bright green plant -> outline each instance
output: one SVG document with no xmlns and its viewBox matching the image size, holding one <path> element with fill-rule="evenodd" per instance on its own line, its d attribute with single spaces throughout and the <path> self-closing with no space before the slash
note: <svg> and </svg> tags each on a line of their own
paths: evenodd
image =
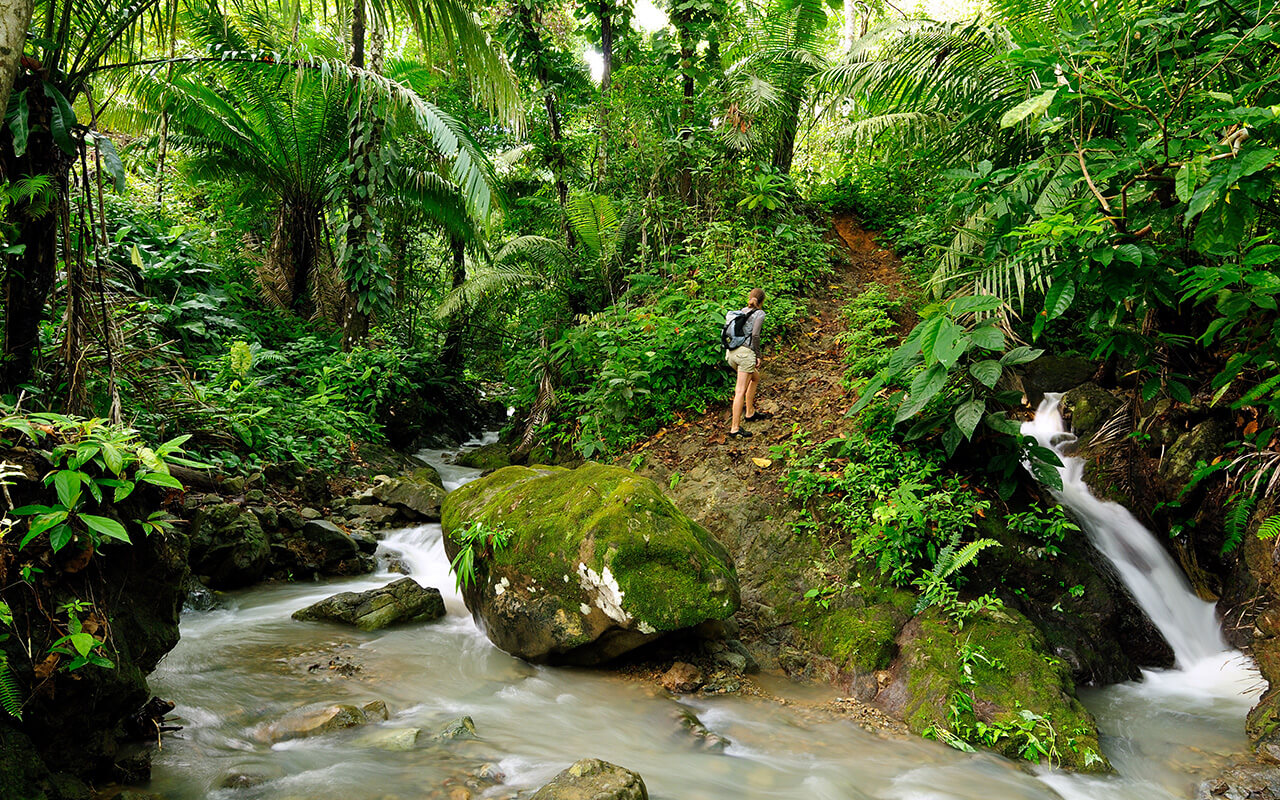
<svg viewBox="0 0 1280 800">
<path fill-rule="evenodd" d="M 1041 555 L 1052 559 L 1061 553 L 1059 545 L 1071 535 L 1081 530 L 1060 505 L 1051 506 L 1046 510 L 1034 502 L 1029 509 L 1023 512 L 1011 512 L 1005 516 L 1005 522 L 1011 530 L 1038 539 L 1042 542 Z"/>
<path fill-rule="evenodd" d="M 105 646 L 103 641 L 83 630 L 83 622 L 80 617 L 81 613 L 92 608 L 92 604 L 83 601 L 75 600 L 63 604 L 59 609 L 67 615 L 68 633 L 56 640 L 50 645 L 49 652 L 71 657 L 63 668 L 69 672 L 91 665 L 114 670 L 115 664 L 101 653 Z"/>
<path fill-rule="evenodd" d="M 511 539 L 513 532 L 501 525 L 491 527 L 481 520 L 475 520 L 462 530 L 450 535 L 460 548 L 451 562 L 450 566 L 455 575 L 456 585 L 459 591 L 469 587 L 475 583 L 475 562 L 477 555 L 485 552 L 496 553 L 505 548 Z"/>
<path fill-rule="evenodd" d="M 17 719 L 22 720 L 22 695 L 8 661 L 7 653 L 0 648 L 0 707 L 11 716 Z M 13 625 L 13 618 L 10 606 L 5 601 L 0 601 L 0 625 L 10 629 Z M 0 646 L 10 637 L 6 631 L 0 634 Z"/>
<path fill-rule="evenodd" d="M 839 337 L 844 349 L 844 358 L 846 365 L 845 384 L 848 389 L 856 389 L 887 366 L 890 350 L 889 346 L 894 340 L 893 332 L 898 325 L 891 315 L 902 307 L 903 301 L 899 299 L 890 299 L 887 290 L 878 284 L 873 284 L 852 298 L 844 307 L 843 311 L 846 323 L 846 331 Z"/>
<path fill-rule="evenodd" d="M 989 594 L 966 602 L 961 601 L 955 583 L 956 573 L 964 567 L 974 562 L 981 551 L 989 547 L 1000 546 L 995 540 L 985 538 L 976 540 L 959 547 L 958 537 L 953 536 L 953 540 L 939 553 L 936 561 L 932 567 L 921 572 L 912 582 L 920 593 L 914 612 L 918 614 L 931 607 L 937 606 L 949 617 L 959 630 L 963 629 L 965 621 L 986 610 L 996 610 L 1003 607 L 1003 601 Z"/>
<path fill-rule="evenodd" d="M 47 455 L 54 467 L 43 479 L 43 484 L 56 492 L 54 501 L 27 505 L 12 510 L 13 515 L 32 517 L 19 547 L 24 547 L 44 533 L 55 553 L 75 540 L 96 547 L 108 539 L 131 542 L 126 529 L 118 519 L 92 512 L 118 504 L 131 495 L 140 483 L 181 490 L 183 485 L 169 473 L 168 462 L 199 465 L 179 455 L 188 436 L 177 437 L 153 449 L 144 445 L 135 430 L 107 424 L 103 419 L 84 419 L 54 414 L 19 414 L 9 409 L 0 420 L 0 434 L 20 433 L 37 442 L 49 441 L 55 444 Z M 170 525 L 168 516 L 158 511 L 144 520 L 134 520 L 147 533 L 162 531 Z"/>
</svg>

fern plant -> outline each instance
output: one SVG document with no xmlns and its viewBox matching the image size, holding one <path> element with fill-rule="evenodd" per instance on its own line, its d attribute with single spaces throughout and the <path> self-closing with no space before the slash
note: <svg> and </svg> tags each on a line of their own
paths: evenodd
<svg viewBox="0 0 1280 800">
<path fill-rule="evenodd" d="M 22 697 L 6 653 L 0 648 L 0 707 L 11 716 L 17 719 L 22 720 Z M 12 626 L 13 619 L 11 609 L 7 603 L 0 601 L 0 623 L 7 627 Z M 0 634 L 0 645 L 9 638 L 7 634 Z"/>
<path fill-rule="evenodd" d="M 962 630 L 966 620 L 983 611 L 1001 608 L 1004 604 L 1000 599 L 988 594 L 967 602 L 960 601 L 958 589 L 953 585 L 952 578 L 959 570 L 974 562 L 981 551 L 989 547 L 1000 546 L 998 541 L 986 538 L 978 539 L 959 548 L 958 536 L 953 536 L 947 546 L 940 552 L 932 568 L 921 572 L 912 583 L 921 591 L 914 612 L 918 614 L 931 607 L 938 606 Z"/>
</svg>

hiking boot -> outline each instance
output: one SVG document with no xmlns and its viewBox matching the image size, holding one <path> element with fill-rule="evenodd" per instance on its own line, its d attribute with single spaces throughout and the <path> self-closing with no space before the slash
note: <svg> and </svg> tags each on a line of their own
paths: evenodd
<svg viewBox="0 0 1280 800">
<path fill-rule="evenodd" d="M 728 433 L 728 437 L 733 438 L 748 438 L 754 436 L 751 432 L 744 429 L 741 429 L 737 431 L 731 431 Z"/>
<path fill-rule="evenodd" d="M 760 420 L 769 420 L 774 418 L 774 413 L 757 410 L 753 415 L 745 416 L 742 418 L 744 422 L 752 422 Z"/>
</svg>

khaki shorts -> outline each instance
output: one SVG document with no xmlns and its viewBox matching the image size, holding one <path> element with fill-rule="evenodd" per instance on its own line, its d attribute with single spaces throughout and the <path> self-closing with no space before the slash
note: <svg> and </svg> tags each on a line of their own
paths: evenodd
<svg viewBox="0 0 1280 800">
<path fill-rule="evenodd" d="M 729 365 L 739 372 L 753 373 L 757 371 L 757 358 L 753 350 L 747 346 L 742 346 L 730 351 L 726 351 L 726 360 Z"/>
</svg>

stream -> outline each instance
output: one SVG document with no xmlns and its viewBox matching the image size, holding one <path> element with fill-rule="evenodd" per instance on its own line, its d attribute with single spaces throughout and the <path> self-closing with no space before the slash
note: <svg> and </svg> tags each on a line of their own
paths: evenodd
<svg viewBox="0 0 1280 800">
<path fill-rule="evenodd" d="M 1098 719 L 1104 749 L 1120 775 L 1096 779 L 1025 766 L 988 753 L 967 754 L 922 739 L 883 739 L 831 714 L 806 708 L 836 697 L 828 690 L 763 675 L 770 691 L 788 698 L 788 704 L 741 696 L 679 698 L 609 672 L 533 666 L 494 648 L 471 620 L 449 574 L 438 523 L 388 532 L 379 553 L 400 555 L 419 584 L 440 588 L 449 614 L 442 620 L 369 633 L 332 624 L 294 622 L 290 613 L 339 591 L 364 591 L 401 577 L 390 573 L 304 584 L 275 584 L 227 594 L 222 609 L 184 614 L 181 641 L 149 679 L 154 693 L 177 702 L 174 718 L 185 729 L 164 739 L 148 790 L 170 799 L 389 800 L 420 798 L 511 797 L 540 786 L 575 760 L 595 756 L 641 773 L 654 800 L 850 799 L 929 800 L 1021 800 L 1030 798 L 1156 800 L 1192 797 L 1198 783 L 1247 747 L 1242 720 L 1263 687 L 1247 658 L 1225 649 L 1213 620 L 1216 643 L 1179 653 L 1177 670 L 1146 672 L 1143 681 L 1081 691 L 1081 699 Z M 259 728 L 299 706 L 320 702 L 364 703 L 380 699 L 389 706 L 391 720 L 347 731 L 270 745 L 258 738 Z M 377 735 L 390 729 L 421 728 L 428 734 L 463 715 L 473 718 L 479 738 L 393 751 L 378 746 Z M 678 724 L 685 708 L 731 743 L 723 752 L 708 752 Z M 479 472 L 446 463 L 447 450 L 419 454 L 435 465 L 449 490 L 477 477 Z"/>
</svg>

